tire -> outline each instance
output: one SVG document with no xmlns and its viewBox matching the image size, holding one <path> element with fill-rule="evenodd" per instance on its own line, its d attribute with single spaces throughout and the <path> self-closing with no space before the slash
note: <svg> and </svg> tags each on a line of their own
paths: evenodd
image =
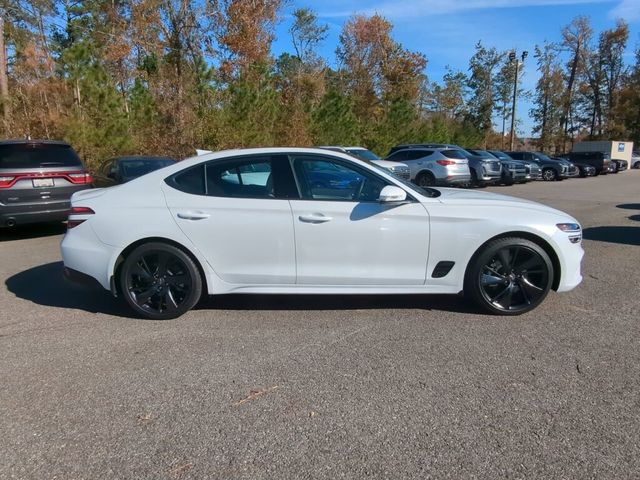
<svg viewBox="0 0 640 480">
<path fill-rule="evenodd" d="M 468 266 L 465 278 L 464 294 L 481 309 L 494 315 L 519 315 L 535 309 L 546 297 L 551 287 L 554 276 L 553 264 L 545 250 L 537 244 L 529 240 L 517 237 L 494 239 L 473 256 Z"/>
<path fill-rule="evenodd" d="M 552 168 L 544 168 L 542 172 L 542 177 L 544 181 L 556 181 L 558 178 L 557 172 Z"/>
<path fill-rule="evenodd" d="M 194 307 L 201 297 L 203 284 L 201 275 L 194 261 L 182 250 L 172 245 L 159 242 L 150 242 L 137 247 L 126 257 L 120 270 L 120 285 L 122 294 L 129 307 L 138 315 L 144 318 L 155 320 L 165 320 L 179 317 Z"/>
<path fill-rule="evenodd" d="M 429 172 L 420 172 L 416 177 L 415 183 L 419 186 L 422 187 L 430 187 L 435 186 L 435 177 Z"/>
</svg>

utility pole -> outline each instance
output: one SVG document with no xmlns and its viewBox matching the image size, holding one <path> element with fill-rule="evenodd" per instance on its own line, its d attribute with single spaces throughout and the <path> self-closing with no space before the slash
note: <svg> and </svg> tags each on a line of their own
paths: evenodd
<svg viewBox="0 0 640 480">
<path fill-rule="evenodd" d="M 516 107 L 518 84 L 518 73 L 520 61 L 517 58 L 516 51 L 514 50 L 509 53 L 509 62 L 515 62 L 515 69 L 514 82 L 513 99 L 511 117 L 510 144 L 510 151 L 514 150 L 515 133 L 516 115 Z M 521 59 L 523 64 L 525 59 L 528 55 L 528 51 L 523 51 L 521 55 Z"/>
</svg>

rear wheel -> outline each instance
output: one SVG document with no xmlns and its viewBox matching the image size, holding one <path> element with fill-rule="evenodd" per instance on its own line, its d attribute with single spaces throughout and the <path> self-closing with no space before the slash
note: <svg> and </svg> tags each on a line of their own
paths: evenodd
<svg viewBox="0 0 640 480">
<path fill-rule="evenodd" d="M 188 255 L 177 247 L 165 243 L 153 242 L 139 246 L 130 253 L 125 260 L 120 271 L 120 280 L 121 290 L 128 305 L 139 315 L 149 319 L 160 320 L 176 318 L 190 310 L 198 301 L 202 293 L 202 278 L 196 265 Z"/>
<path fill-rule="evenodd" d="M 544 170 L 543 168 L 542 176 L 543 180 L 548 181 L 553 181 L 557 180 L 558 176 L 556 171 L 552 168 L 545 168 Z"/>
<path fill-rule="evenodd" d="M 429 172 L 422 172 L 417 175 L 416 180 L 416 184 L 421 187 L 430 187 L 435 185 L 435 177 Z"/>
<path fill-rule="evenodd" d="M 553 265 L 547 253 L 538 244 L 526 239 L 514 237 L 498 239 L 490 243 L 472 259 L 466 274 L 464 292 L 478 306 L 489 313 L 501 315 L 518 315 L 534 309 L 544 300 L 550 290 L 554 276 Z"/>
</svg>

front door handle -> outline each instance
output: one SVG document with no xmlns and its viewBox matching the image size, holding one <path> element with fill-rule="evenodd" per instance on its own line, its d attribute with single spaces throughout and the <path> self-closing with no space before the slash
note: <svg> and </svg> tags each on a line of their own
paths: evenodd
<svg viewBox="0 0 640 480">
<path fill-rule="evenodd" d="M 309 214 L 305 215 L 300 215 L 298 219 L 302 222 L 309 223 L 313 223 L 315 224 L 328 222 L 332 220 L 332 217 L 330 217 L 320 214 Z"/>
<path fill-rule="evenodd" d="M 203 212 L 187 211 L 185 212 L 179 212 L 177 213 L 177 217 L 181 219 L 192 220 L 201 220 L 209 218 L 211 216 L 208 214 Z"/>
</svg>

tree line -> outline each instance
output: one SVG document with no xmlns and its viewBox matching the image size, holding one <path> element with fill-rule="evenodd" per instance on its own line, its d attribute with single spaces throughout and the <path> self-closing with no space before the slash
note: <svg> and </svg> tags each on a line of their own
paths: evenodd
<svg viewBox="0 0 640 480">
<path fill-rule="evenodd" d="M 257 146 L 363 145 L 383 154 L 396 143 L 425 141 L 500 148 L 509 145 L 508 130 L 514 84 L 520 85 L 521 67 L 516 80 L 515 62 L 505 53 L 478 42 L 467 71 L 448 69 L 441 82 L 430 82 L 426 75 L 427 59 L 423 52 L 410 51 L 394 39 L 392 22 L 379 15 L 354 15 L 343 24 L 334 59 L 323 58 L 319 52 L 329 29 L 310 8 L 295 9 L 289 30 L 290 50 L 274 58 L 271 48 L 284 6 L 280 0 L 0 0 L 0 69 L 1 137 L 66 138 L 92 166 L 108 156 L 136 153 L 188 156 L 197 148 L 216 149 Z M 631 65 L 623 62 L 630 30 L 623 21 L 596 36 L 586 17 L 579 17 L 562 30 L 562 41 L 535 46 L 533 54 L 540 77 L 534 92 L 518 91 L 520 96 L 531 96 L 534 107 L 530 113 L 541 150 L 566 150 L 576 138 L 608 138 L 640 140 L 640 49 Z"/>
</svg>

